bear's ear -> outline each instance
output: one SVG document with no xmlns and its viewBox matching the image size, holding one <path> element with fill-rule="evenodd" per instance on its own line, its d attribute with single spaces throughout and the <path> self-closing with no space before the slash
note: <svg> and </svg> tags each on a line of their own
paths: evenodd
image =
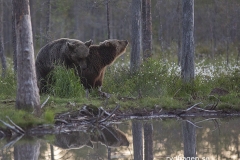
<svg viewBox="0 0 240 160">
<path fill-rule="evenodd" d="M 68 48 L 73 49 L 75 48 L 75 45 L 74 44 L 70 42 L 66 42 L 66 46 L 67 44 Z"/>
<path fill-rule="evenodd" d="M 106 42 L 103 44 L 107 47 L 111 46 L 110 45 L 110 42 Z"/>
<path fill-rule="evenodd" d="M 85 45 L 88 47 L 93 44 L 93 40 L 89 39 L 91 40 L 85 42 Z"/>
</svg>

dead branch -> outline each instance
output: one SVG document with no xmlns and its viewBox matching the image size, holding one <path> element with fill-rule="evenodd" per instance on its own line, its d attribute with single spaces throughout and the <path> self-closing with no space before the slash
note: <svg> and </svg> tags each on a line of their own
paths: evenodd
<svg viewBox="0 0 240 160">
<path fill-rule="evenodd" d="M 221 112 L 221 110 L 216 110 L 218 111 L 214 110 L 208 110 L 196 107 L 194 108 L 200 110 L 207 112 Z"/>
<path fill-rule="evenodd" d="M 7 116 L 6 117 L 18 130 L 22 132 L 23 135 L 25 132 L 21 127 L 17 125 Z"/>
<path fill-rule="evenodd" d="M 199 123 L 206 121 L 218 119 L 216 118 L 207 118 L 209 119 L 205 119 L 200 121 L 194 122 L 196 123 L 194 124 Z"/>
<path fill-rule="evenodd" d="M 49 95 L 48 97 L 43 103 L 41 106 L 42 109 L 46 104 L 48 101 L 50 97 Z"/>
<path fill-rule="evenodd" d="M 192 124 L 194 126 L 198 128 L 202 128 L 204 127 L 198 126 L 194 123 L 188 120 L 186 120 L 187 122 Z"/>
<path fill-rule="evenodd" d="M 18 136 L 13 139 L 1 148 L 6 149 L 7 149 L 11 147 L 25 135 L 21 135 L 19 136 Z"/>
<path fill-rule="evenodd" d="M 116 110 L 120 108 L 120 105 L 117 105 L 114 110 L 109 114 L 111 115 L 109 115 L 104 119 L 98 122 L 100 122 L 101 123 L 105 121 L 111 117 L 112 117 L 113 113 L 114 114 Z"/>
<path fill-rule="evenodd" d="M 17 128 L 16 127 L 9 124 L 1 120 L 0 120 L 4 125 L 12 131 L 14 131 L 14 132 L 22 135 L 23 134 L 25 133 L 21 133 L 23 132 Z"/>
<path fill-rule="evenodd" d="M 200 103 L 195 104 L 187 109 L 182 111 L 187 111 L 191 110 L 191 109 L 196 107 L 197 105 L 202 104 L 202 102 L 198 102 Z"/>
</svg>

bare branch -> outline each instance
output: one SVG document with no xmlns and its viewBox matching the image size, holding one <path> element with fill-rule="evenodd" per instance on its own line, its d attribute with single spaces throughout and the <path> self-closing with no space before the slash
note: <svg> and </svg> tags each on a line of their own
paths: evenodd
<svg viewBox="0 0 240 160">
<path fill-rule="evenodd" d="M 40 108 L 43 108 L 46 104 L 48 101 L 50 97 L 49 95 L 48 97 L 43 103 Z"/>
<path fill-rule="evenodd" d="M 120 108 L 120 105 L 117 105 L 113 111 L 112 111 L 110 115 L 109 115 L 104 119 L 100 121 L 100 123 L 105 121 L 111 117 L 114 113 L 116 110 Z"/>
<path fill-rule="evenodd" d="M 194 126 L 198 128 L 202 128 L 204 127 L 198 126 L 192 122 L 188 120 L 185 120 L 190 123 Z"/>
<path fill-rule="evenodd" d="M 11 130 L 19 134 L 23 134 L 22 131 L 21 131 L 16 128 L 14 127 L 16 126 L 13 126 L 1 120 L 0 120 L 3 124 Z"/>
<path fill-rule="evenodd" d="M 202 102 L 198 102 L 200 103 L 195 104 L 187 109 L 185 110 L 182 111 L 188 111 L 200 104 L 202 104 Z"/>
<path fill-rule="evenodd" d="M 25 132 L 22 128 L 17 125 L 7 116 L 6 117 L 19 131 L 21 131 L 24 135 Z"/>
</svg>

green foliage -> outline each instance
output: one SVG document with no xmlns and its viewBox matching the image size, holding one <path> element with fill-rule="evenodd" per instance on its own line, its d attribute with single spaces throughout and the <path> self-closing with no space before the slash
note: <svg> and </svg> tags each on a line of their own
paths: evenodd
<svg viewBox="0 0 240 160">
<path fill-rule="evenodd" d="M 16 79 L 16 75 L 11 71 L 8 71 L 5 77 L 0 77 L 0 97 L 2 97 L 4 99 L 9 98 L 16 95 L 17 83 Z"/>
<path fill-rule="evenodd" d="M 46 110 L 44 113 L 44 118 L 47 123 L 53 123 L 54 121 L 55 113 L 51 110 Z"/>
<path fill-rule="evenodd" d="M 56 67 L 52 73 L 50 74 L 51 84 L 48 84 L 49 92 L 53 95 L 58 97 L 73 98 L 80 98 L 85 97 L 85 91 L 83 86 L 82 85 L 78 76 L 76 76 L 73 69 L 67 69 L 64 67 L 60 66 L 56 66 Z"/>
<path fill-rule="evenodd" d="M 128 61 L 122 62 L 119 63 L 124 65 L 119 65 L 116 61 L 113 66 L 109 67 L 106 72 L 102 90 L 111 94 L 110 99 L 104 99 L 99 96 L 97 89 L 92 90 L 87 100 L 86 94 L 78 76 L 76 76 L 73 69 L 67 69 L 63 67 L 56 67 L 54 71 L 50 76 L 52 83 L 48 85 L 51 96 L 44 108 L 43 117 L 37 118 L 28 112 L 16 110 L 14 106 L 15 102 L 11 100 L 15 98 L 17 83 L 16 78 L 13 72 L 8 71 L 6 77 L 0 79 L 0 109 L 1 107 L 0 120 L 9 121 L 4 117 L 7 115 L 20 126 L 30 126 L 45 123 L 53 123 L 55 114 L 69 110 L 75 110 L 81 108 L 85 104 L 91 104 L 95 106 L 102 106 L 108 109 L 113 109 L 118 103 L 121 107 L 120 110 L 137 109 L 150 109 L 157 107 L 167 109 L 174 109 L 185 108 L 195 103 L 203 102 L 202 107 L 218 102 L 218 109 L 234 108 L 239 110 L 240 98 L 240 69 L 235 63 L 234 56 L 230 57 L 229 64 L 226 66 L 225 57 L 217 57 L 214 61 L 210 59 L 196 62 L 196 75 L 193 83 L 189 84 L 182 83 L 179 66 L 169 60 L 162 61 L 162 52 L 152 58 L 142 63 L 138 72 L 134 74 L 130 73 Z M 222 96 L 208 96 L 213 88 L 222 88 L 228 90 L 229 94 Z M 42 104 L 45 100 L 47 95 L 41 95 Z"/>
<path fill-rule="evenodd" d="M 240 71 L 239 69 L 235 69 L 231 74 L 231 75 L 220 74 L 219 76 L 214 77 L 214 85 L 217 87 L 221 87 L 226 89 L 229 90 L 239 93 L 240 93 Z"/>
<path fill-rule="evenodd" d="M 6 106 L 6 107 L 1 106 L 0 119 L 4 121 L 8 122 L 8 119 L 5 117 L 7 116 L 14 122 L 18 125 L 22 127 L 29 127 L 37 124 L 41 124 L 46 123 L 43 119 L 39 118 L 38 118 L 32 114 L 29 113 L 29 112 L 22 110 L 18 110 L 14 108 L 14 105 L 10 106 Z"/>
<path fill-rule="evenodd" d="M 162 94 L 165 82 L 167 82 L 169 77 L 168 75 L 167 77 L 168 71 L 167 66 L 163 62 L 154 60 L 153 59 L 149 59 L 149 60 L 143 63 L 140 69 L 137 73 L 133 74 L 130 74 L 130 72 L 128 68 L 115 68 L 111 67 L 111 68 L 107 70 L 103 85 L 105 90 L 112 93 L 119 94 L 127 96 L 130 95 L 134 95 L 143 94 L 143 96 L 151 96 L 155 97 L 160 95 L 158 94 Z"/>
</svg>

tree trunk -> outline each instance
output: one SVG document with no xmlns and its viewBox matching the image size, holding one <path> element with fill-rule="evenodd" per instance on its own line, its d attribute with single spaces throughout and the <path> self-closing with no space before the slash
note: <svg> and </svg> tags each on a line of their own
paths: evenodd
<svg viewBox="0 0 240 160">
<path fill-rule="evenodd" d="M 145 60 L 152 56 L 152 25 L 151 8 L 151 0 L 142 0 L 142 41 L 143 59 Z"/>
<path fill-rule="evenodd" d="M 237 40 L 237 57 L 236 62 L 237 60 L 237 65 L 239 65 L 240 55 L 240 12 L 238 9 L 237 12 L 237 25 L 238 23 L 237 28 L 237 38 L 236 36 Z"/>
<path fill-rule="evenodd" d="M 184 157 L 196 157 L 196 131 L 195 126 L 192 126 L 194 125 L 186 121 L 185 121 L 183 122 L 182 123 L 182 130 L 183 136 L 184 152 Z"/>
<path fill-rule="evenodd" d="M 216 33 L 216 16 L 218 15 L 217 6 L 217 0 L 214 0 L 213 12 L 211 18 L 212 22 L 211 23 L 211 30 L 212 34 L 211 32 L 212 44 L 212 56 L 211 54 L 212 59 L 214 59 L 216 50 L 216 40 L 217 42 Z"/>
<path fill-rule="evenodd" d="M 13 61 L 14 69 L 14 73 L 17 74 L 17 51 L 16 36 L 16 28 L 15 13 L 15 9 L 16 11 L 14 3 L 12 0 L 12 38 L 13 54 Z"/>
<path fill-rule="evenodd" d="M 134 160 L 143 160 L 143 145 L 142 138 L 143 140 L 142 133 L 142 124 L 141 122 L 137 120 L 133 120 L 132 123 L 132 128 L 133 144 L 134 156 Z"/>
<path fill-rule="evenodd" d="M 54 149 L 52 144 L 50 144 L 50 148 L 51 156 L 51 160 L 54 160 Z"/>
<path fill-rule="evenodd" d="M 36 114 L 40 113 L 40 103 L 39 90 L 37 86 L 36 74 L 34 56 L 33 42 L 31 22 L 29 3 L 29 0 L 13 0 L 14 8 L 16 9 L 14 13 L 15 13 L 16 31 L 17 56 L 17 91 L 16 108 L 19 109 L 28 109 L 28 110 L 33 107 L 34 107 L 35 111 Z"/>
<path fill-rule="evenodd" d="M 46 12 L 46 31 L 45 35 L 46 33 L 45 40 L 45 44 L 46 44 L 51 41 L 51 36 L 50 35 L 51 31 L 50 28 L 51 24 L 50 26 L 51 20 L 51 0 L 47 0 L 46 6 L 47 4 L 46 9 L 47 9 Z"/>
<path fill-rule="evenodd" d="M 146 122 L 144 125 L 144 146 L 145 160 L 153 160 L 153 127 L 151 123 Z"/>
<path fill-rule="evenodd" d="M 80 23 L 79 20 L 81 15 L 79 13 L 80 7 L 80 3 L 82 3 L 78 0 L 75 0 L 74 5 L 74 23 L 75 27 L 74 32 L 75 33 L 74 37 L 77 39 L 81 39 L 80 27 Z"/>
<path fill-rule="evenodd" d="M 183 82 L 188 83 L 192 82 L 194 79 L 195 70 L 194 67 L 194 0 L 182 0 L 183 10 L 183 29 L 182 38 L 183 36 L 182 43 L 182 47 L 181 66 L 181 74 Z"/>
<path fill-rule="evenodd" d="M 226 3 L 227 7 L 226 5 L 227 9 L 226 18 L 227 23 L 226 21 L 227 25 L 227 32 L 226 35 L 227 33 L 226 42 L 226 64 L 228 67 L 229 63 L 229 50 L 230 36 L 230 24 L 229 20 L 230 22 L 229 17 L 229 3 L 230 2 L 226 1 L 227 5 Z"/>
<path fill-rule="evenodd" d="M 130 62 L 130 71 L 131 73 L 135 73 L 138 69 L 139 71 L 140 64 L 141 46 L 141 28 L 140 24 L 141 20 L 141 1 L 137 0 L 132 0 L 132 5 L 131 3 L 132 11 L 132 30 L 131 34 L 132 40 L 131 57 Z"/>
<path fill-rule="evenodd" d="M 110 24 L 109 11 L 109 0 L 106 0 L 106 4 L 107 18 L 107 35 L 108 37 L 106 38 L 110 39 Z"/>
<path fill-rule="evenodd" d="M 3 35 L 3 0 L 0 0 L 0 55 L 2 66 L 2 77 L 5 77 L 7 67 L 5 54 L 4 53 L 4 47 L 3 40 L 4 42 Z"/>
<path fill-rule="evenodd" d="M 108 160 L 111 160 L 111 153 L 112 151 L 110 147 L 107 148 L 108 154 Z"/>
<path fill-rule="evenodd" d="M 182 52 L 181 54 L 182 50 L 182 40 L 181 42 L 182 36 L 181 32 L 182 30 L 182 21 L 181 16 L 180 5 L 181 5 L 180 1 L 178 1 L 177 12 L 178 28 L 178 34 L 177 32 L 178 38 L 177 42 L 178 48 L 177 54 L 178 60 L 178 65 L 180 66 L 181 62 L 181 58 Z"/>
</svg>

